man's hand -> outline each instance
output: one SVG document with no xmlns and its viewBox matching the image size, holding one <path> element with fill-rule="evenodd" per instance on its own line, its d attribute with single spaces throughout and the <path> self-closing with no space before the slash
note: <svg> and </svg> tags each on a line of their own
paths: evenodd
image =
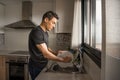
<svg viewBox="0 0 120 80">
<path fill-rule="evenodd" d="M 68 51 L 64 51 L 60 50 L 59 49 L 58 54 L 57 56 L 61 58 L 62 58 L 62 62 L 71 62 L 73 57 L 73 55 Z"/>
<path fill-rule="evenodd" d="M 63 57 L 63 62 L 71 62 L 72 58 L 69 56 L 65 56 L 67 57 Z"/>
</svg>

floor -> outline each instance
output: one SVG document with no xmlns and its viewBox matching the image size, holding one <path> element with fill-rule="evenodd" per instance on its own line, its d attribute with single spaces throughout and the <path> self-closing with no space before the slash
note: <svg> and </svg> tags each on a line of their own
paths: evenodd
<svg viewBox="0 0 120 80">
<path fill-rule="evenodd" d="M 75 72 L 70 73 L 56 72 L 44 72 L 44 71 L 40 74 L 39 75 L 36 79 L 37 80 L 92 80 L 87 73 L 82 73 L 84 74 L 78 73 L 73 73 Z"/>
</svg>

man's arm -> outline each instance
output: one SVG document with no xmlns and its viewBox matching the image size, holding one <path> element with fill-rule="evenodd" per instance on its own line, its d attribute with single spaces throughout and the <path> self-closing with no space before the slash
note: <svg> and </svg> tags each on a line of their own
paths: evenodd
<svg viewBox="0 0 120 80">
<path fill-rule="evenodd" d="M 47 49 L 52 53 L 57 56 L 58 52 L 56 52 L 52 50 L 49 48 Z"/>
<path fill-rule="evenodd" d="M 43 56 L 48 59 L 61 62 L 70 62 L 71 60 L 72 59 L 68 56 L 63 58 L 59 57 L 58 57 L 49 51 L 45 43 L 41 43 L 43 44 L 38 44 L 36 45 L 38 49 L 42 52 Z"/>
</svg>

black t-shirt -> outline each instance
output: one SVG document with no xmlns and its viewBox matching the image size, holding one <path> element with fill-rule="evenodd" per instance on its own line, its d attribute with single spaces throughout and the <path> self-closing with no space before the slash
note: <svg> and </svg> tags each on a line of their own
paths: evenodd
<svg viewBox="0 0 120 80">
<path fill-rule="evenodd" d="M 47 47 L 48 45 L 48 33 L 43 31 L 41 27 L 39 26 L 35 27 L 37 28 L 32 29 L 29 35 L 29 48 L 30 58 L 35 61 L 38 62 L 45 62 L 49 61 L 45 58 L 44 57 L 42 53 L 36 46 L 38 44 L 46 43 Z"/>
</svg>

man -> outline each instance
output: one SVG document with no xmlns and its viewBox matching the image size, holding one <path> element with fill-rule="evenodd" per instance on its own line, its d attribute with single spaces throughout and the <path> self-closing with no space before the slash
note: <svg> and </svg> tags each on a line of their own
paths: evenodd
<svg viewBox="0 0 120 80">
<path fill-rule="evenodd" d="M 41 24 L 33 29 L 32 30 L 29 35 L 29 50 L 30 56 L 29 63 L 28 68 L 29 66 L 29 70 L 32 80 L 36 80 L 35 79 L 37 76 L 43 69 L 47 64 L 48 60 L 52 60 L 62 62 L 67 62 L 71 61 L 71 58 L 68 56 L 63 58 L 55 56 L 58 54 L 56 53 L 55 53 L 49 48 L 48 47 L 48 35 L 47 31 L 51 31 L 54 28 L 57 21 L 59 19 L 57 14 L 51 11 L 46 12 L 44 15 L 43 15 Z"/>
</svg>

